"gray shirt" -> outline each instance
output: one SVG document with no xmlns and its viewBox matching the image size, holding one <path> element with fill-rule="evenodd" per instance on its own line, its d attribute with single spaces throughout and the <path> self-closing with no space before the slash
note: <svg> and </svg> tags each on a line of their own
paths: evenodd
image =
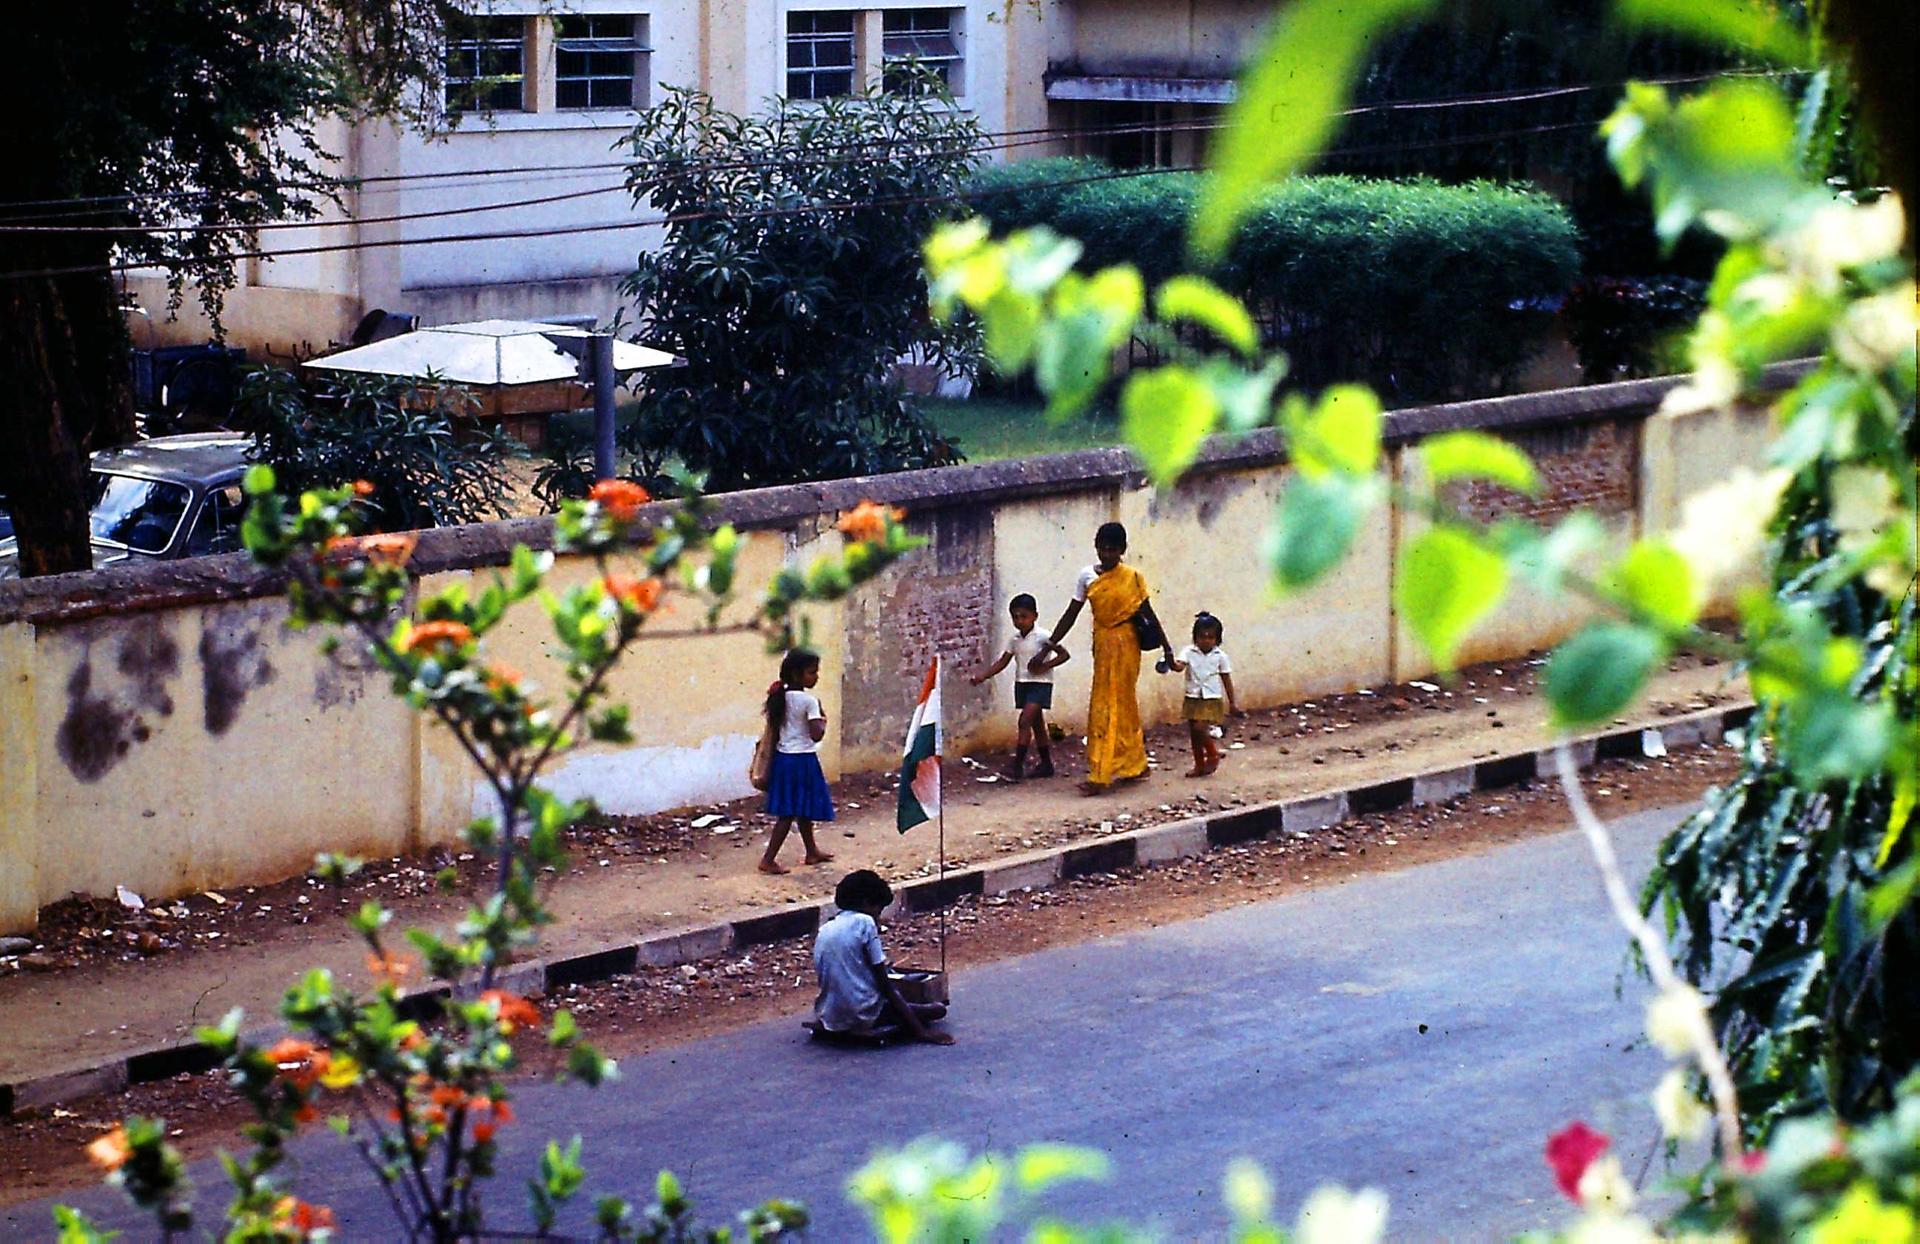
<svg viewBox="0 0 1920 1244">
<path fill-rule="evenodd" d="M 881 1018 L 885 1002 L 874 978 L 873 967 L 887 962 L 875 919 L 868 914 L 843 910 L 819 930 L 812 953 L 820 988 L 815 1007 L 816 1020 L 826 1029 L 836 1032 L 861 1032 L 869 1029 Z"/>
</svg>

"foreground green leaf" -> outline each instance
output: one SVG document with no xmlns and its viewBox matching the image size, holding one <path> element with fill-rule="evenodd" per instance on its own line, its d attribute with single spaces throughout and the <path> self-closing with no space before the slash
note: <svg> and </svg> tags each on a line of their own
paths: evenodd
<svg viewBox="0 0 1920 1244">
<path fill-rule="evenodd" d="M 1411 542 L 1402 558 L 1395 594 L 1397 612 L 1442 669 L 1452 669 L 1458 647 L 1473 625 L 1495 608 L 1506 590 L 1507 570 L 1504 560 L 1457 527 L 1440 525 L 1427 529 Z"/>
<path fill-rule="evenodd" d="M 1657 635 L 1643 628 L 1613 621 L 1592 624 L 1556 649 L 1546 667 L 1544 687 L 1556 726 L 1579 726 L 1612 719 L 1633 700 L 1665 654 L 1665 645 Z"/>
</svg>

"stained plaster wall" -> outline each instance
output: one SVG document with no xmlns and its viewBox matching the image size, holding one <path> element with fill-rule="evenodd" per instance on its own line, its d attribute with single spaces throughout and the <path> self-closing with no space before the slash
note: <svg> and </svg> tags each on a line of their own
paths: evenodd
<svg viewBox="0 0 1920 1244">
<path fill-rule="evenodd" d="M 386 856 L 451 838 L 486 804 L 450 739 L 400 706 L 380 676 L 321 655 L 314 632 L 289 630 L 277 584 L 240 557 L 149 565 L 0 586 L 0 929 L 31 927 L 39 907 L 75 892 L 105 894 L 124 884 L 152 898 L 291 875 L 322 849 Z M 838 547 L 834 519 L 866 496 L 905 506 L 931 545 L 808 620 L 824 662 L 819 690 L 831 723 L 822 758 L 828 772 L 892 768 L 920 674 L 935 651 L 948 661 L 947 714 L 951 750 L 999 746 L 1011 737 L 1010 674 L 976 690 L 963 677 L 993 659 L 1010 631 L 1003 602 L 1018 591 L 1037 595 L 1045 626 L 1058 617 L 1101 522 L 1126 522 L 1138 565 L 1178 641 L 1202 607 L 1223 617 L 1244 703 L 1271 705 L 1428 672 L 1392 607 L 1393 553 L 1418 527 L 1384 511 L 1363 526 L 1344 565 L 1313 591 L 1279 600 L 1269 594 L 1260 548 L 1289 470 L 1277 444 L 1264 437 L 1215 446 L 1181 487 L 1156 494 L 1123 450 L 1106 450 L 736 494 L 717 501 L 722 515 L 746 530 L 739 581 L 748 595 L 780 566 Z M 1643 382 L 1397 412 L 1388 429 L 1396 470 L 1411 471 L 1406 443 L 1444 427 L 1486 426 L 1535 452 L 1550 488 L 1535 502 L 1496 493 L 1461 498 L 1485 517 L 1520 510 L 1550 520 L 1579 501 L 1602 511 L 1620 540 L 1673 523 L 1688 495 L 1763 457 L 1768 420 L 1753 412 L 1648 419 L 1666 385 Z M 759 703 L 777 662 L 753 633 L 679 635 L 698 621 L 674 604 L 611 679 L 614 697 L 634 707 L 635 742 L 582 749 L 557 767 L 553 786 L 617 813 L 639 813 L 744 795 Z M 503 564 L 513 543 L 551 540 L 541 519 L 425 532 L 415 559 L 426 590 Z M 1468 660 L 1513 657 L 1560 639 L 1579 619 L 1568 606 L 1518 595 L 1469 641 Z M 550 686 L 559 679 L 537 605 L 526 605 L 489 642 L 489 655 Z M 1086 619 L 1068 641 L 1076 659 L 1058 671 L 1055 720 L 1081 728 L 1091 672 Z M 1180 682 L 1150 672 L 1139 685 L 1149 721 L 1176 717 Z M 554 580 L 561 587 L 593 572 L 583 560 L 561 559 Z"/>
</svg>

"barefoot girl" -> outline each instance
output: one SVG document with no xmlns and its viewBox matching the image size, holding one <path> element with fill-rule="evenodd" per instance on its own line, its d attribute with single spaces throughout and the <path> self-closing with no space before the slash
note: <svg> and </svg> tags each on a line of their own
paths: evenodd
<svg viewBox="0 0 1920 1244">
<path fill-rule="evenodd" d="M 778 819 L 758 868 L 764 873 L 779 874 L 787 872 L 775 859 L 790 830 L 796 825 L 805 849 L 804 862 L 812 865 L 831 861 L 833 856 L 819 849 L 813 835 L 814 821 L 833 821 L 836 812 L 817 755 L 818 744 L 825 734 L 826 718 L 819 701 L 811 690 L 819 681 L 820 657 L 806 649 L 793 649 L 782 660 L 779 680 L 770 686 L 765 707 L 768 724 L 778 743 L 768 777 L 765 812 Z"/>
</svg>

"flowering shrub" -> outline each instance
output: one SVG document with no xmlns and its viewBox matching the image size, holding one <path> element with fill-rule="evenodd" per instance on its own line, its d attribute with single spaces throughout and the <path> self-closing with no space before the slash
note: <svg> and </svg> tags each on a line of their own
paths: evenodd
<svg viewBox="0 0 1920 1244">
<path fill-rule="evenodd" d="M 310 491 L 290 503 L 276 492 L 272 469 L 260 465 L 247 475 L 246 544 L 259 562 L 286 570 L 292 624 L 343 629 L 364 645 L 400 695 L 451 734 L 494 796 L 497 812 L 467 827 L 466 842 L 495 860 L 495 885 L 448 937 L 418 927 L 395 939 L 389 911 L 369 901 L 350 917 L 377 983 L 366 996 L 342 989 L 325 970 L 311 971 L 286 993 L 280 1011 L 292 1034 L 263 1049 L 242 1039 L 239 1011 L 198 1035 L 220 1054 L 231 1084 L 253 1109 L 249 1154 L 224 1160 L 234 1193 L 225 1215 L 230 1240 L 327 1239 L 334 1227 L 330 1211 L 291 1196 L 279 1172 L 291 1138 L 322 1119 L 357 1151 L 385 1194 L 404 1236 L 439 1241 L 476 1238 L 484 1231 L 483 1183 L 495 1174 L 499 1133 L 515 1119 L 506 1077 L 519 1062 L 513 1037 L 534 1034 L 564 1057 L 564 1076 L 594 1086 L 617 1074 L 563 1008 L 549 1016 L 495 979 L 549 919 L 542 897 L 542 872 L 563 862 L 562 833 L 588 809 L 539 786 L 542 770 L 585 740 L 629 740 L 628 708 L 608 701 L 606 676 L 646 631 L 669 591 L 705 603 L 705 626 L 714 629 L 733 592 L 739 536 L 730 526 L 714 526 L 692 480 L 682 482 L 692 498 L 654 517 L 646 490 L 628 481 L 605 481 L 555 518 L 555 550 L 592 559 L 598 574 L 558 593 L 543 586 L 554 555 L 516 547 L 509 570 L 471 587 L 458 582 L 413 603 L 412 534 L 364 535 L 366 490 L 357 486 Z M 868 503 L 847 515 L 844 551 L 778 577 L 743 627 L 763 631 L 774 646 L 790 645 L 796 605 L 840 595 L 916 546 L 898 511 Z M 134 1118 L 90 1144 L 88 1156 L 169 1234 L 194 1225 L 180 1159 L 158 1121 Z M 486 654 L 488 636 L 517 604 L 538 600 L 558 645 L 563 686 L 552 696 Z M 593 1217 L 603 1240 L 691 1239 L 692 1209 L 672 1177 L 663 1173 L 644 1211 L 615 1196 L 597 1202 Z M 548 1144 L 530 1186 L 536 1227 L 546 1233 L 586 1179 L 578 1137 Z M 740 1238 L 772 1240 L 806 1224 L 798 1205 L 772 1201 L 741 1217 Z M 415 972 L 452 988 L 430 1021 L 416 1018 L 402 987 Z M 61 1210 L 62 1240 L 103 1239 L 79 1213 Z M 322 855 L 315 871 L 336 882 L 358 867 L 354 861 Z"/>
</svg>

